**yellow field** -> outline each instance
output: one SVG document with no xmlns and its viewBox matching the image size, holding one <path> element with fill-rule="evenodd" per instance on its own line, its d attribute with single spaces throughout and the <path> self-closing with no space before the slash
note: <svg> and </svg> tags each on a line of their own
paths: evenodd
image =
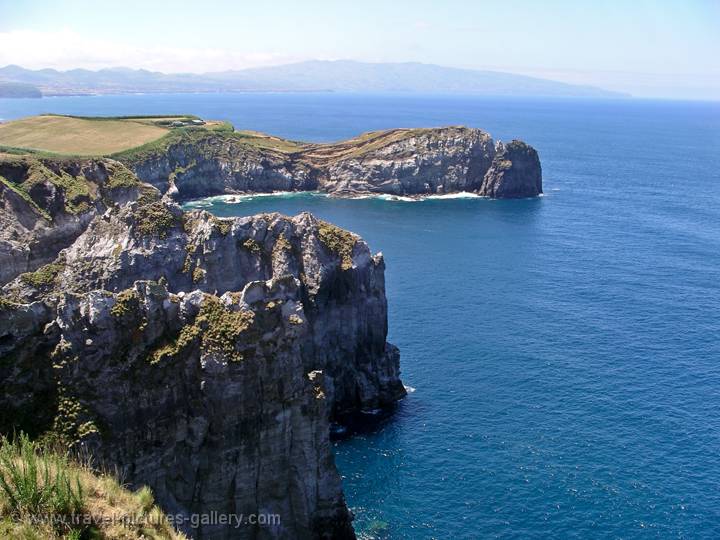
<svg viewBox="0 0 720 540">
<path fill-rule="evenodd" d="M 93 120 L 61 116 L 46 115 L 27 118 L 0 124 L 0 146 L 5 146 L 44 151 L 63 154 L 100 155 L 110 154 L 138 146 L 158 139 L 168 133 L 169 128 L 154 124 L 157 119 L 103 119 Z"/>
</svg>

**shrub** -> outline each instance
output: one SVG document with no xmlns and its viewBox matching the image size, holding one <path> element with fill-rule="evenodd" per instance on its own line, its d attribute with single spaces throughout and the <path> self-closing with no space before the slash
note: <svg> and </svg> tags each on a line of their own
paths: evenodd
<svg viewBox="0 0 720 540">
<path fill-rule="evenodd" d="M 53 263 L 42 266 L 34 272 L 25 273 L 21 274 L 20 278 L 23 282 L 36 288 L 42 288 L 52 285 L 55 281 L 58 275 L 63 270 L 64 265 L 57 263 Z"/>
</svg>

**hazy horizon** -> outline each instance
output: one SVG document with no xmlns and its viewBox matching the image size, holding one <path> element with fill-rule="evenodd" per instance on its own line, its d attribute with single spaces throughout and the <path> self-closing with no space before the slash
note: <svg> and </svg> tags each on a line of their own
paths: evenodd
<svg viewBox="0 0 720 540">
<path fill-rule="evenodd" d="M 133 0 L 122 4 L 83 0 L 61 5 L 45 0 L 16 3 L 0 0 L 0 65 L 18 65 L 28 69 L 98 69 L 124 67 L 169 73 L 201 73 L 280 65 L 310 60 L 349 60 L 374 63 L 398 63 L 413 62 L 457 68 L 517 74 L 631 94 L 635 97 L 720 100 L 720 32 L 720 3 L 705 0 L 628 3 L 616 1 L 583 4 L 562 0 L 538 4 L 525 0 L 510 2 L 399 2 L 389 5 L 374 0 L 359 6 L 320 1 L 301 7 L 289 1 L 276 2 L 271 8 L 222 0 L 210 0 L 199 6 L 180 6 L 164 0 L 148 4 Z"/>
</svg>

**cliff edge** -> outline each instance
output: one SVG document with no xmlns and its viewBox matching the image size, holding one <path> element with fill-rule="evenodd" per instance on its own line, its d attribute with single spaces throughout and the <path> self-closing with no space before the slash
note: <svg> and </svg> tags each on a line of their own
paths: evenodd
<svg viewBox="0 0 720 540">
<path fill-rule="evenodd" d="M 94 218 L 85 231 L 50 264 L 18 277 L 3 287 L 0 303 L 0 380 L 4 390 L 0 399 L 0 431 L 21 430 L 91 452 L 102 463 L 114 466 L 133 484 L 150 486 L 166 513 L 214 513 L 280 516 L 270 523 L 257 523 L 229 531 L 227 526 L 209 523 L 187 532 L 203 538 L 354 538 L 351 516 L 345 504 L 329 441 L 329 423 L 347 413 L 392 405 L 406 393 L 399 379 L 399 353 L 388 343 L 383 255 L 373 255 L 361 238 L 305 213 L 293 218 L 273 214 L 222 220 L 204 212 L 183 213 L 176 205 L 146 196 Z"/>
</svg>

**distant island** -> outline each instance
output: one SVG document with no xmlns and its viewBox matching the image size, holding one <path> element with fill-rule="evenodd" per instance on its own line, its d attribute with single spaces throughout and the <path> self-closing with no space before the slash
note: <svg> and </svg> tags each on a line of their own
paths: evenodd
<svg viewBox="0 0 720 540">
<path fill-rule="evenodd" d="M 30 70 L 13 65 L 0 68 L 0 84 L 23 84 L 46 96 L 145 93 L 224 92 L 333 92 L 461 94 L 491 96 L 601 98 L 629 97 L 630 95 L 590 86 L 570 84 L 551 80 L 495 71 L 461 69 L 421 63 L 368 63 L 344 60 L 334 61 L 309 61 L 277 66 L 198 74 L 170 74 L 125 68 L 113 68 L 94 71 L 79 69 L 60 71 L 52 69 Z M 4 95 L 0 92 L 0 97 L 39 97 L 26 95 Z"/>
</svg>

